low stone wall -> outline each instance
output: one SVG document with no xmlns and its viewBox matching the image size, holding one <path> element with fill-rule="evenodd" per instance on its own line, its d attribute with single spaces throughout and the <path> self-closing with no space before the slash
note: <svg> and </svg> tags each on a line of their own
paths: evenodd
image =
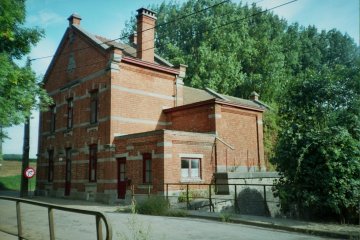
<svg viewBox="0 0 360 240">
<path fill-rule="evenodd" d="M 232 207 L 236 208 L 236 211 L 241 214 L 256 215 L 269 216 L 274 217 L 279 215 L 280 213 L 279 199 L 274 196 L 273 191 L 273 187 L 268 185 L 273 185 L 275 179 L 280 178 L 277 172 L 245 172 L 243 173 L 235 172 L 233 173 L 219 173 L 215 175 L 216 183 L 219 184 L 230 184 L 228 185 L 218 185 L 218 194 L 227 195 L 232 195 L 234 200 L 236 195 L 237 204 Z"/>
</svg>

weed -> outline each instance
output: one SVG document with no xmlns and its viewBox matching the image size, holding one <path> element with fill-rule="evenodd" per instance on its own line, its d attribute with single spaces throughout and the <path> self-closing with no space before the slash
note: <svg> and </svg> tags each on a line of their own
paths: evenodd
<svg viewBox="0 0 360 240">
<path fill-rule="evenodd" d="M 230 213 L 224 213 L 220 214 L 221 221 L 224 222 L 231 222 L 231 220 L 232 214 Z"/>
</svg>

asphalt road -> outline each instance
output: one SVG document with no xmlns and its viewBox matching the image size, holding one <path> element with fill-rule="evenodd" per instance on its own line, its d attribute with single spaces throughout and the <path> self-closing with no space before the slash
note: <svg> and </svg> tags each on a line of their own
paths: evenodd
<svg viewBox="0 0 360 240">
<path fill-rule="evenodd" d="M 113 231 L 113 239 L 141 239 L 180 240 L 192 239 L 190 240 L 204 239 L 209 240 L 213 239 L 220 240 L 233 239 L 250 240 L 254 239 L 268 240 L 272 239 L 281 240 L 305 240 L 326 239 L 320 237 L 262 228 L 238 224 L 226 223 L 197 219 L 136 215 L 120 213 L 107 212 L 106 214 L 112 225 Z M 94 217 L 59 211 L 55 211 L 55 229 L 56 239 L 96 239 L 96 234 L 95 221 Z M 46 209 L 32 205 L 22 204 L 22 211 L 24 231 L 26 238 L 39 240 L 44 239 L 49 239 L 47 213 Z M 9 231 L 16 232 L 16 227 L 15 204 L 7 201 L 0 200 L 0 228 L 4 228 Z M 0 233 L 0 240 L 15 239 L 17 238 L 1 233 Z M 148 238 L 139 238 L 140 235 Z"/>
</svg>

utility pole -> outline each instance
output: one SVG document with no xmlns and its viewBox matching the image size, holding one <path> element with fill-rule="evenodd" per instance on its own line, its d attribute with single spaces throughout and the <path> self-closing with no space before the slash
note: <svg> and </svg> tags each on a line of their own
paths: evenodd
<svg viewBox="0 0 360 240">
<path fill-rule="evenodd" d="M 26 118 L 24 125 L 24 130 L 23 149 L 22 164 L 21 177 L 20 196 L 21 197 L 27 197 L 28 195 L 28 180 L 29 179 L 24 176 L 25 169 L 29 167 L 29 160 L 30 140 L 30 119 L 31 113 L 29 109 L 29 114 Z M 30 68 L 30 61 L 31 61 L 28 57 L 27 63 L 27 67 Z"/>
<path fill-rule="evenodd" d="M 21 180 L 20 197 L 27 197 L 28 195 L 28 177 L 27 179 L 24 175 L 25 169 L 29 167 L 29 151 L 30 147 L 29 143 L 30 131 L 30 117 L 29 115 L 26 119 L 24 126 L 23 152 L 22 161 Z"/>
</svg>

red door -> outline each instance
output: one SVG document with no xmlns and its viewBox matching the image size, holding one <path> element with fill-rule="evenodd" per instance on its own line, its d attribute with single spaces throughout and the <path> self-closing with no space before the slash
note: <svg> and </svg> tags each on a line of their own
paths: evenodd
<svg viewBox="0 0 360 240">
<path fill-rule="evenodd" d="M 118 175 L 118 198 L 123 199 L 125 198 L 126 192 L 127 183 L 126 174 L 126 158 L 119 158 L 117 159 Z"/>
<path fill-rule="evenodd" d="M 70 195 L 71 185 L 71 149 L 66 149 L 66 158 L 65 175 L 65 196 L 69 196 Z"/>
</svg>

